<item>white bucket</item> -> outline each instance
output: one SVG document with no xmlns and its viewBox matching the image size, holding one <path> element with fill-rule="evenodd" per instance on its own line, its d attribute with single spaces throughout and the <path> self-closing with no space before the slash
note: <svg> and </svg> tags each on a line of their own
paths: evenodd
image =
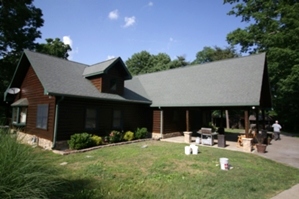
<svg viewBox="0 0 299 199">
<path fill-rule="evenodd" d="M 197 155 L 198 153 L 198 146 L 192 146 L 192 153 L 193 155 Z"/>
<path fill-rule="evenodd" d="M 220 165 L 222 170 L 228 170 L 229 169 L 229 165 L 228 158 L 220 158 Z"/>
<path fill-rule="evenodd" d="M 197 137 L 195 142 L 197 143 L 195 144 L 200 144 L 200 139 L 201 138 Z"/>
<path fill-rule="evenodd" d="M 190 146 L 185 146 L 185 153 L 186 155 L 190 155 L 191 151 L 191 150 Z"/>
</svg>

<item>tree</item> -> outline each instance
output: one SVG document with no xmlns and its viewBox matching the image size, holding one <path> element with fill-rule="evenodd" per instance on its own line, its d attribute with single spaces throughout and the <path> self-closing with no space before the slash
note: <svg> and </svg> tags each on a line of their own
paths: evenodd
<svg viewBox="0 0 299 199">
<path fill-rule="evenodd" d="M 191 63 L 194 64 L 200 64 L 208 62 L 230 58 L 233 58 L 241 56 L 235 52 L 237 51 L 231 46 L 230 47 L 226 47 L 223 49 L 217 46 L 213 47 L 215 48 L 209 47 L 204 47 L 202 51 L 197 52 L 196 57 L 196 59 Z"/>
<path fill-rule="evenodd" d="M 170 66 L 169 65 L 171 61 L 171 58 L 165 53 L 160 53 L 157 55 L 152 55 L 151 58 L 151 62 L 153 65 L 153 67 L 151 71 L 152 72 L 160 71 L 169 69 Z"/>
<path fill-rule="evenodd" d="M 59 38 L 53 39 L 50 38 L 46 39 L 47 44 L 37 44 L 36 49 L 37 52 L 43 53 L 51 55 L 62 58 L 67 59 L 69 55 L 68 52 L 72 50 L 70 46 L 68 44 L 64 44 Z"/>
<path fill-rule="evenodd" d="M 149 52 L 145 51 L 141 51 L 140 53 L 136 53 L 132 55 L 132 57 L 127 60 L 126 63 L 127 66 L 132 75 L 136 75 L 155 72 L 159 71 L 166 70 L 173 68 L 175 68 L 188 65 L 189 63 L 186 61 L 184 56 L 178 56 L 176 60 L 171 61 L 170 56 L 165 53 L 160 53 L 157 55 L 151 55 Z"/>
<path fill-rule="evenodd" d="M 177 56 L 177 59 L 174 60 L 169 63 L 170 66 L 168 67 L 171 69 L 175 68 L 182 67 L 189 65 L 189 64 L 188 60 L 187 62 L 184 56 Z"/>
<path fill-rule="evenodd" d="M 23 49 L 34 49 L 36 45 L 35 40 L 41 37 L 41 32 L 37 29 L 43 26 L 42 11 L 37 8 L 32 4 L 33 0 L 1 0 L 0 3 L 0 65 L 1 69 L 0 76 L 0 100 L 0 118 L 4 117 L 4 111 L 6 104 L 3 102 L 4 92 L 8 85 L 12 77 L 18 62 L 20 56 Z"/>
<path fill-rule="evenodd" d="M 41 37 L 41 32 L 37 29 L 43 26 L 42 11 L 36 7 L 32 4 L 33 0 L 1 0 L 0 3 L 0 57 L 4 57 L 9 53 L 18 53 L 27 48 L 30 49 L 34 49 L 36 44 L 34 42 L 36 39 Z"/>
<path fill-rule="evenodd" d="M 149 52 L 145 51 L 141 51 L 140 53 L 136 53 L 132 55 L 132 57 L 127 60 L 126 63 L 128 69 L 132 75 L 136 75 L 148 73 L 152 70 L 153 65 L 151 61 L 151 55 Z"/>
<path fill-rule="evenodd" d="M 253 53 L 262 52 L 267 52 L 267 61 L 269 69 L 269 74 L 273 97 L 273 105 L 285 129 L 297 130 L 299 126 L 297 119 L 299 110 L 298 103 L 299 105 L 299 83 L 298 79 L 299 55 L 298 53 L 299 49 L 299 28 L 299 2 L 294 0 L 290 1 L 286 0 L 246 0 L 241 1 L 237 0 L 224 0 L 224 3 L 228 3 L 233 5 L 232 10 L 227 14 L 236 16 L 242 18 L 242 22 L 248 23 L 248 26 L 243 29 L 238 28 L 227 35 L 227 41 L 232 45 L 241 45 L 241 52 Z"/>
</svg>

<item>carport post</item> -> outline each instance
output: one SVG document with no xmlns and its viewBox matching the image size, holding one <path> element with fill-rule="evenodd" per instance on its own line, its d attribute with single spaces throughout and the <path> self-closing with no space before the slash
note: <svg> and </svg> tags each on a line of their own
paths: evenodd
<svg viewBox="0 0 299 199">
<path fill-rule="evenodd" d="M 190 129 L 189 118 L 189 111 L 187 108 L 186 113 L 186 130 L 188 133 Z"/>
<path fill-rule="evenodd" d="M 249 123 L 248 110 L 245 110 L 244 113 L 244 118 L 245 132 L 246 138 L 248 136 L 249 132 Z"/>
</svg>

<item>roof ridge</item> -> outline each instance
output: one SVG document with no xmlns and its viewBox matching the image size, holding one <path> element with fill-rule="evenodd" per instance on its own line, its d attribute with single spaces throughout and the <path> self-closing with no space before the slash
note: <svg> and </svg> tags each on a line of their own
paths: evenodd
<svg viewBox="0 0 299 199">
<path fill-rule="evenodd" d="M 58 59 L 62 61 L 71 62 L 87 66 L 88 66 L 90 65 L 79 62 L 71 60 L 65 59 L 60 57 L 56 57 L 56 56 L 44 53 L 33 51 L 26 49 L 24 51 L 26 55 L 26 52 L 34 53 L 35 54 L 39 54 L 45 56 L 47 56 L 53 58 Z"/>
<path fill-rule="evenodd" d="M 226 58 L 219 60 L 212 61 L 210 62 L 205 62 L 205 63 L 190 65 L 192 66 L 203 65 L 213 63 L 222 61 L 221 62 L 225 61 L 234 60 L 236 60 L 245 58 L 261 55 L 267 53 L 265 52 L 260 52 L 262 53 L 247 54 L 249 55 L 234 57 L 230 58 Z"/>
<path fill-rule="evenodd" d="M 114 60 L 116 60 L 121 57 L 118 57 L 120 56 L 109 59 L 99 62 L 98 62 L 94 64 L 89 65 L 89 67 L 90 67 L 100 64 Z"/>
<path fill-rule="evenodd" d="M 255 56 L 261 55 L 266 53 L 267 52 L 263 52 L 259 53 L 251 54 L 244 56 L 243 56 L 232 58 L 228 58 L 220 60 L 213 61 L 211 62 L 206 62 L 201 64 L 197 64 L 191 65 L 193 64 L 188 65 L 175 68 L 167 69 L 168 70 L 157 71 L 150 73 L 146 73 L 134 76 L 134 77 L 138 77 L 147 75 L 160 73 L 172 71 L 176 70 L 180 70 L 193 67 L 197 66 L 201 66 L 211 64 L 217 62 L 222 62 L 232 60 L 237 60 L 250 57 Z"/>
</svg>

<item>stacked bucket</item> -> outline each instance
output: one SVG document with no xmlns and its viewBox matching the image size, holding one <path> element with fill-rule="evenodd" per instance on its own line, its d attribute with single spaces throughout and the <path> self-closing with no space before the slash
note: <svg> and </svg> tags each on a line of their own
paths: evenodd
<svg viewBox="0 0 299 199">
<path fill-rule="evenodd" d="M 194 145 L 196 144 L 192 144 L 189 146 L 185 146 L 185 154 L 187 155 L 194 154 L 192 155 L 197 155 L 199 150 L 198 151 L 198 146 Z"/>
</svg>

